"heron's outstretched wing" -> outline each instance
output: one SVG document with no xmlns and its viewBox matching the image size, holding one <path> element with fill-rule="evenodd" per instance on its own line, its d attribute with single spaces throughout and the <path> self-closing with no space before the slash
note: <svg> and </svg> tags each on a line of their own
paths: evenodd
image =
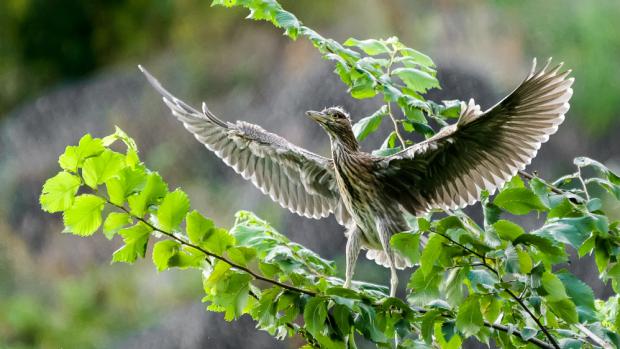
<svg viewBox="0 0 620 349">
<path fill-rule="evenodd" d="M 461 114 L 457 124 L 446 127 L 433 137 L 406 149 L 382 161 L 383 171 L 386 176 L 387 190 L 393 191 L 401 205 L 413 213 L 419 213 L 434 208 L 453 209 L 471 204 L 478 200 L 482 190 L 494 191 L 531 162 L 540 147 L 557 129 L 569 107 L 569 100 L 572 94 L 573 78 L 567 78 L 571 71 L 560 72 L 562 64 L 548 70 L 549 64 L 537 72 L 535 60 L 532 71 L 518 88 L 496 105 L 483 113 L 472 101 L 461 106 Z"/>
<path fill-rule="evenodd" d="M 162 94 L 164 102 L 171 110 L 173 115 L 202 143 L 236 171 L 279 204 L 300 215 L 317 219 L 335 213 L 337 220 L 345 225 L 349 218 L 342 205 L 335 180 L 332 160 L 315 154 L 294 145 L 277 135 L 266 131 L 260 126 L 241 121 L 234 123 L 222 121 L 212 114 L 203 103 L 202 113 L 175 97 L 162 87 L 160 83 L 144 68 L 139 67 L 156 90 Z"/>
</svg>

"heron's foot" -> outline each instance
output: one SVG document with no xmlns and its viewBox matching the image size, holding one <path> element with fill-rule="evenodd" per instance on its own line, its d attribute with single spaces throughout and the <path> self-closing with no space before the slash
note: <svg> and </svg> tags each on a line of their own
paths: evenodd
<svg viewBox="0 0 620 349">
<path fill-rule="evenodd" d="M 346 279 L 343 285 L 344 288 L 349 288 L 349 289 L 351 288 L 352 280 L 350 278 L 346 278 Z"/>
</svg>

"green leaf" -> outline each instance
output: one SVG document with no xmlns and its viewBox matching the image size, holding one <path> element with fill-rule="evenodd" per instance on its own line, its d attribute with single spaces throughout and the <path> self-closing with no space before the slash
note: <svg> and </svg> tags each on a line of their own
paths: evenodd
<svg viewBox="0 0 620 349">
<path fill-rule="evenodd" d="M 226 252 L 229 258 L 234 262 L 238 264 L 243 266 L 247 266 L 256 256 L 256 251 L 255 249 L 243 246 L 239 246 L 237 247 L 233 247 L 229 248 Z"/>
<path fill-rule="evenodd" d="M 358 47 L 362 50 L 369 55 L 378 55 L 384 53 L 388 53 L 390 50 L 384 43 L 379 40 L 373 39 L 362 40 L 358 40 L 353 38 L 348 38 L 344 43 L 345 46 L 353 46 Z"/>
<path fill-rule="evenodd" d="M 597 321 L 597 315 L 595 307 L 595 298 L 592 289 L 585 283 L 569 272 L 564 270 L 556 273 L 557 277 L 561 280 L 564 285 L 568 295 L 577 308 L 580 322 L 593 322 Z"/>
<path fill-rule="evenodd" d="M 523 229 L 518 225 L 512 222 L 505 220 L 500 220 L 494 223 L 493 224 L 493 228 L 494 227 L 499 237 L 504 240 L 513 241 L 521 235 L 525 233 Z"/>
<path fill-rule="evenodd" d="M 414 264 L 418 262 L 420 258 L 420 238 L 419 234 L 408 233 L 407 232 L 403 233 L 399 233 L 392 236 L 390 240 L 390 243 L 394 250 L 398 252 L 402 255 L 408 258 L 411 263 Z"/>
<path fill-rule="evenodd" d="M 182 190 L 177 189 L 173 192 L 166 194 L 159 207 L 157 213 L 158 226 L 163 230 L 169 232 L 176 230 L 189 210 L 190 204 L 188 197 Z"/>
<path fill-rule="evenodd" d="M 335 287 L 331 287 L 326 290 L 324 294 L 332 296 L 333 300 L 337 303 L 345 305 L 353 306 L 353 300 L 360 300 L 361 298 L 360 294 L 352 289 L 337 286 Z"/>
<path fill-rule="evenodd" d="M 353 322 L 353 317 L 348 307 L 340 304 L 335 304 L 333 308 L 333 317 L 335 321 L 336 328 L 339 332 L 340 336 L 344 338 L 346 336 L 350 333 L 351 329 L 351 325 Z"/>
<path fill-rule="evenodd" d="M 385 105 L 378 110 L 370 116 L 363 118 L 357 122 L 353 126 L 353 131 L 356 138 L 360 141 L 364 140 L 369 134 L 377 130 L 382 120 L 382 118 L 387 112 Z"/>
<path fill-rule="evenodd" d="M 554 205 L 547 215 L 547 219 L 567 217 L 578 213 L 573 203 L 567 198 L 563 197 L 559 202 Z"/>
<path fill-rule="evenodd" d="M 403 48 L 398 52 L 400 52 L 402 56 L 414 58 L 416 62 L 423 66 L 428 67 L 434 67 L 435 65 L 431 58 L 428 56 L 414 49 L 410 48 L 406 47 L 408 48 Z"/>
<path fill-rule="evenodd" d="M 87 134 L 80 139 L 78 146 L 70 146 L 66 147 L 65 153 L 59 157 L 59 165 L 65 170 L 73 172 L 76 172 L 79 167 L 81 167 L 85 159 L 99 154 L 105 150 L 102 140 L 97 138 L 93 139 L 90 134 Z"/>
<path fill-rule="evenodd" d="M 549 301 L 558 301 L 568 299 L 564 285 L 560 279 L 555 275 L 549 271 L 545 271 L 542 276 L 542 285 L 544 289 L 548 294 L 546 297 Z"/>
<path fill-rule="evenodd" d="M 441 294 L 442 294 L 444 299 L 452 306 L 457 306 L 461 304 L 465 298 L 466 294 L 464 290 L 465 288 L 465 284 L 464 282 L 467 277 L 468 271 L 464 268 L 457 267 L 447 270 L 445 278 L 442 284 Z"/>
<path fill-rule="evenodd" d="M 152 258 L 155 265 L 158 271 L 162 271 L 168 268 L 170 259 L 178 253 L 180 249 L 180 245 L 178 242 L 171 240 L 164 240 L 156 243 L 153 248 Z"/>
<path fill-rule="evenodd" d="M 357 99 L 362 99 L 371 98 L 375 96 L 376 92 L 374 88 L 375 85 L 373 81 L 367 78 L 362 78 L 353 82 L 353 86 L 351 87 L 350 92 L 353 97 Z"/>
<path fill-rule="evenodd" d="M 421 333 L 422 337 L 427 344 L 432 344 L 432 337 L 435 323 L 441 315 L 441 310 L 437 309 L 429 311 L 422 316 L 421 323 Z"/>
<path fill-rule="evenodd" d="M 294 41 L 297 37 L 301 24 L 297 18 L 291 13 L 287 11 L 281 9 L 277 9 L 275 16 L 275 22 L 280 26 L 285 29 L 285 34 L 292 38 Z"/>
<path fill-rule="evenodd" d="M 108 196 L 111 202 L 119 206 L 123 206 L 127 197 L 143 189 L 148 177 L 144 168 L 140 166 L 137 166 L 133 168 L 127 167 L 120 171 L 118 175 L 106 181 L 106 188 Z"/>
<path fill-rule="evenodd" d="M 531 257 L 530 256 L 527 252 L 520 249 L 516 249 L 516 252 L 518 257 L 519 265 L 519 269 L 521 273 L 525 274 L 529 274 L 532 270 L 533 266 L 533 262 Z"/>
<path fill-rule="evenodd" d="M 192 242 L 198 244 L 202 244 L 211 233 L 215 226 L 212 220 L 207 219 L 195 210 L 187 214 L 186 219 L 186 228 L 188 236 Z"/>
<path fill-rule="evenodd" d="M 85 160 L 82 170 L 82 175 L 86 184 L 91 188 L 96 189 L 98 185 L 102 184 L 109 179 L 117 174 L 125 165 L 125 158 L 123 155 L 106 149 L 98 156 L 89 158 Z"/>
<path fill-rule="evenodd" d="M 138 257 L 144 257 L 146 253 L 146 248 L 152 229 L 144 223 L 141 222 L 129 228 L 120 230 L 119 233 L 123 238 L 125 245 L 115 251 L 112 258 L 112 262 L 119 262 L 132 263 L 136 261 Z"/>
<path fill-rule="evenodd" d="M 436 235 L 432 235 L 427 242 L 421 255 L 420 262 L 420 270 L 424 275 L 428 275 L 433 269 L 434 264 L 438 259 L 441 254 L 443 241 L 443 237 Z"/>
<path fill-rule="evenodd" d="M 484 320 L 480 308 L 480 302 L 477 296 L 469 296 L 459 308 L 456 319 L 456 326 L 460 332 L 464 334 L 467 337 L 477 334 L 484 325 Z"/>
<path fill-rule="evenodd" d="M 439 297 L 440 293 L 439 288 L 442 278 L 442 274 L 436 268 L 426 274 L 422 272 L 422 268 L 418 268 L 412 275 L 407 287 L 412 290 L 407 298 L 411 303 L 418 305 L 427 305 L 427 303 Z"/>
<path fill-rule="evenodd" d="M 215 311 L 225 311 L 224 320 L 231 321 L 237 318 L 243 314 L 249 299 L 250 283 L 252 276 L 245 273 L 235 272 L 228 270 L 214 283 L 213 288 L 209 290 L 205 289 L 209 294 L 204 299 L 213 303 L 207 309 Z"/>
<path fill-rule="evenodd" d="M 114 143 L 115 141 L 120 140 L 127 146 L 128 152 L 128 156 L 131 151 L 136 157 L 138 152 L 137 146 L 133 138 L 129 137 L 122 129 L 115 125 L 115 133 L 111 135 L 104 137 L 102 140 L 104 146 L 108 147 Z"/>
<path fill-rule="evenodd" d="M 47 212 L 51 213 L 68 210 L 74 202 L 74 198 L 81 184 L 80 178 L 64 171 L 57 174 L 57 175 L 49 179 L 44 183 L 41 194 L 39 199 L 42 209 Z"/>
<path fill-rule="evenodd" d="M 64 224 L 67 232 L 70 232 L 76 235 L 85 236 L 91 235 L 98 229 L 102 222 L 102 212 L 105 204 L 105 200 L 97 196 L 89 194 L 77 196 L 73 205 L 63 213 Z"/>
<path fill-rule="evenodd" d="M 558 246 L 550 239 L 542 236 L 531 234 L 523 234 L 516 238 L 513 242 L 514 245 L 523 244 L 536 247 L 539 251 L 550 257 L 556 257 L 556 259 L 563 260 L 567 257 L 562 247 Z"/>
<path fill-rule="evenodd" d="M 128 200 L 131 213 L 136 216 L 143 217 L 147 211 L 149 206 L 155 204 L 157 200 L 166 195 L 168 189 L 166 184 L 158 173 L 152 172 L 147 175 L 146 182 L 142 191 L 135 195 L 129 197 Z"/>
<path fill-rule="evenodd" d="M 439 84 L 436 78 L 428 73 L 418 69 L 414 68 L 397 68 L 392 71 L 392 74 L 396 75 L 401 78 L 406 85 L 413 90 L 417 92 L 425 92 L 429 89 L 434 88 L 440 88 Z"/>
<path fill-rule="evenodd" d="M 449 118 L 459 118 L 461 113 L 461 101 L 457 100 L 448 100 L 442 102 L 443 104 L 440 110 L 438 110 L 439 114 L 442 116 Z"/>
<path fill-rule="evenodd" d="M 481 309 L 483 313 L 484 318 L 490 323 L 495 323 L 501 313 L 502 309 L 502 299 L 499 297 L 493 296 L 490 296 L 482 298 L 482 305 Z"/>
<path fill-rule="evenodd" d="M 168 260 L 168 267 L 175 267 L 183 269 L 190 268 L 197 268 L 202 270 L 202 263 L 205 259 L 206 256 L 203 252 L 188 246 L 183 247 L 174 255 Z"/>
<path fill-rule="evenodd" d="M 523 340 L 526 341 L 534 337 L 538 334 L 538 330 L 528 327 L 524 327 L 521 331 L 521 335 Z"/>
<path fill-rule="evenodd" d="M 377 313 L 373 307 L 364 303 L 359 303 L 358 305 L 360 314 L 355 320 L 355 327 L 363 334 L 365 338 L 369 339 L 375 343 L 386 343 L 387 339 L 385 335 L 381 329 L 380 330 L 380 325 L 377 320 Z"/>
<path fill-rule="evenodd" d="M 454 322 L 446 322 L 442 323 L 436 322 L 434 330 L 435 337 L 441 349 L 458 349 L 462 347 L 462 340 L 460 336 L 452 330 L 454 327 Z"/>
<path fill-rule="evenodd" d="M 498 281 L 496 275 L 485 269 L 475 269 L 469 271 L 468 276 L 467 276 L 471 283 L 471 287 L 475 290 L 491 290 Z"/>
<path fill-rule="evenodd" d="M 542 202 L 539 197 L 530 190 L 525 188 L 509 188 L 500 192 L 494 199 L 494 204 L 515 215 L 523 215 L 529 213 L 531 210 L 546 211 L 547 207 Z"/>
<path fill-rule="evenodd" d="M 201 245 L 203 247 L 208 250 L 208 251 L 218 255 L 222 255 L 227 249 L 235 244 L 235 239 L 227 230 L 220 228 L 216 228 L 211 230 L 210 229 L 210 233 L 206 238 Z"/>
<path fill-rule="evenodd" d="M 586 184 L 594 183 L 601 187 L 616 198 L 616 200 L 620 200 L 620 184 L 616 179 L 616 183 L 612 182 L 612 181 L 600 178 L 589 178 L 585 180 Z M 609 172 L 607 177 L 615 177 L 615 174 Z"/>
<path fill-rule="evenodd" d="M 386 138 L 382 144 L 380 148 L 380 150 L 384 150 L 397 148 L 396 143 L 397 145 L 398 134 L 394 131 L 392 131 Z"/>
<path fill-rule="evenodd" d="M 561 318 L 565 321 L 570 324 L 577 323 L 578 321 L 578 316 L 575 304 L 570 300 L 569 298 L 555 301 L 550 301 L 547 303 L 551 310 Z"/>
<path fill-rule="evenodd" d="M 120 229 L 132 223 L 132 219 L 130 215 L 126 213 L 122 212 L 111 212 L 107 217 L 103 224 L 103 232 L 106 237 L 110 240 Z"/>
<path fill-rule="evenodd" d="M 607 234 L 609 225 L 607 217 L 593 214 L 589 214 L 585 216 L 570 218 L 564 218 L 550 222 L 536 232 L 538 234 L 551 236 L 559 241 L 570 245 L 578 249 L 590 236 L 593 230 L 599 230 L 602 234 Z"/>
<path fill-rule="evenodd" d="M 327 303 L 328 299 L 324 297 L 312 297 L 306 304 L 304 308 L 303 315 L 304 320 L 306 329 L 312 334 L 317 334 L 322 332 L 325 326 L 324 325 L 327 318 Z"/>
<path fill-rule="evenodd" d="M 422 133 L 425 134 L 424 130 L 420 130 L 416 125 L 425 125 L 426 127 L 427 121 L 423 111 L 419 108 L 410 106 L 405 104 L 401 107 L 408 122 L 402 124 L 405 129 L 409 128 L 408 132 L 411 132 L 417 129 Z M 431 130 L 432 134 L 432 128 Z"/>
</svg>

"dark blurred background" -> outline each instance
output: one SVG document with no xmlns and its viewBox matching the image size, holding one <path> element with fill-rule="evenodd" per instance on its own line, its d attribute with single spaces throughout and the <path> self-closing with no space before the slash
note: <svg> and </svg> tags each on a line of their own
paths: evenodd
<svg viewBox="0 0 620 349">
<path fill-rule="evenodd" d="M 342 264 L 345 240 L 342 231 L 332 218 L 314 222 L 291 215 L 234 173 L 194 140 L 172 117 L 135 67 L 144 64 L 174 93 L 192 103 L 208 100 L 212 110 L 226 120 L 244 119 L 258 124 L 318 153 L 327 154 L 329 142 L 321 130 L 303 117 L 303 111 L 335 104 L 346 106 L 356 120 L 370 113 L 381 103 L 377 100 L 359 101 L 351 99 L 327 62 L 303 39 L 291 42 L 269 23 L 244 20 L 246 10 L 211 7 L 208 0 L 1 0 L 0 5 L 0 348 L 293 348 L 302 343 L 295 340 L 279 342 L 256 330 L 247 318 L 226 324 L 220 314 L 205 313 L 202 303 L 200 273 L 189 271 L 169 271 L 157 274 L 148 258 L 132 266 L 109 263 L 112 252 L 121 244 L 99 236 L 85 239 L 61 233 L 60 217 L 42 213 L 37 202 L 42 182 L 57 171 L 57 155 L 87 131 L 99 137 L 112 133 L 116 124 L 136 138 L 146 165 L 161 172 L 172 186 L 181 186 L 190 194 L 192 205 L 228 228 L 237 209 L 254 210 L 291 238 Z M 620 163 L 619 110 L 620 99 L 620 2 L 616 0 L 488 1 L 324 0 L 281 1 L 307 25 L 334 39 L 399 36 L 404 43 L 430 55 L 436 60 L 443 89 L 428 94 L 435 100 L 474 98 L 486 109 L 516 86 L 529 70 L 532 58 L 553 57 L 575 71 L 575 93 L 566 122 L 544 147 L 530 168 L 548 179 L 570 170 L 574 155 L 592 156 L 617 170 Z M 594 287 L 600 297 L 608 296 L 588 261 L 575 261 L 570 268 Z M 386 282 L 389 273 L 362 258 L 356 275 L 369 281 Z M 386 131 L 364 143 L 368 151 L 379 144 Z M 532 229 L 540 222 L 524 220 Z M 619 207 L 610 207 L 618 218 Z"/>
</svg>

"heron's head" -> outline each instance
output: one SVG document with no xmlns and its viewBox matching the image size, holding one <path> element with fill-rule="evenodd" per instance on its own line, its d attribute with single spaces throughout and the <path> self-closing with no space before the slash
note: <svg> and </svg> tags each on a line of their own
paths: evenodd
<svg viewBox="0 0 620 349">
<path fill-rule="evenodd" d="M 353 133 L 351 120 L 349 115 L 343 108 L 335 106 L 336 107 L 328 107 L 321 111 L 307 111 L 306 115 L 321 125 L 329 135 L 333 141 L 339 141 L 344 144 L 349 145 L 357 149 L 357 142 Z"/>
</svg>

